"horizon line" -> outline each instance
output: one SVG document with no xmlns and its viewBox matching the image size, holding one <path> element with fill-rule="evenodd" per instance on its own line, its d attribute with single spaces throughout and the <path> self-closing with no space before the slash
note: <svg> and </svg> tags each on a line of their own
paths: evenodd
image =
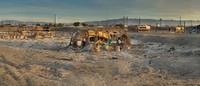
<svg viewBox="0 0 200 86">
<path fill-rule="evenodd" d="M 35 20 L 31 20 L 30 18 L 30 21 L 29 20 L 25 20 L 21 19 L 22 20 L 18 19 L 0 19 L 0 22 L 5 21 L 14 21 L 25 22 L 39 22 L 50 23 L 54 23 L 53 19 L 52 21 L 38 20 L 39 21 Z M 56 22 L 59 23 L 67 23 L 82 22 L 91 22 L 106 21 L 111 20 L 124 19 L 122 18 L 108 18 L 106 19 L 89 20 L 77 21 L 63 22 Z M 180 19 L 175 19 L 161 18 L 145 18 L 139 17 L 141 18 L 137 17 L 139 18 L 128 17 L 128 19 L 136 19 L 140 20 L 138 19 L 145 20 L 158 20 L 162 19 L 162 21 L 180 21 Z M 189 21 L 200 22 L 200 20 L 188 19 L 181 19 L 181 21 Z M 59 20 L 58 18 L 57 21 Z"/>
</svg>

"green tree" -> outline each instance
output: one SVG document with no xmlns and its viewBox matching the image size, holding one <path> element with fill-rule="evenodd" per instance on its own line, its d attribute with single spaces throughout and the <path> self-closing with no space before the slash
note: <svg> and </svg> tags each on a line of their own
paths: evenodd
<svg viewBox="0 0 200 86">
<path fill-rule="evenodd" d="M 42 26 L 39 24 L 39 23 L 35 25 L 37 26 Z"/>
<path fill-rule="evenodd" d="M 117 27 L 124 28 L 124 25 L 122 24 L 116 24 L 115 26 Z"/>
<path fill-rule="evenodd" d="M 64 27 L 64 24 L 62 23 L 58 23 L 57 26 L 60 27 Z"/>
<path fill-rule="evenodd" d="M 84 27 L 89 25 L 85 23 L 82 23 L 82 27 L 83 25 Z"/>
<path fill-rule="evenodd" d="M 80 26 L 81 23 L 79 22 L 75 22 L 74 21 L 73 26 Z"/>
</svg>

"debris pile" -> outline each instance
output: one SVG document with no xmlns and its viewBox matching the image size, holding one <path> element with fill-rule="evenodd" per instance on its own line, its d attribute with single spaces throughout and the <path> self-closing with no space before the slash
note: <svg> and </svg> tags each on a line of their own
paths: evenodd
<svg viewBox="0 0 200 86">
<path fill-rule="evenodd" d="M 77 50 L 84 50 L 85 48 L 89 48 L 89 50 L 93 51 L 98 52 L 102 50 L 113 51 L 119 51 L 127 49 L 129 49 L 131 46 L 130 40 L 126 32 L 127 31 L 121 28 L 117 28 L 115 27 L 113 28 L 107 28 L 95 29 L 81 30 L 75 33 L 76 34 L 72 36 L 71 41 L 69 46 L 73 46 L 71 47 Z"/>
</svg>

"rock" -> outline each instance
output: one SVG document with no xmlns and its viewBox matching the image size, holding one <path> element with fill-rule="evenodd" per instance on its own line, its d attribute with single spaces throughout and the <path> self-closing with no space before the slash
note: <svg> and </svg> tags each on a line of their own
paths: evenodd
<svg viewBox="0 0 200 86">
<path fill-rule="evenodd" d="M 167 51 L 170 52 L 175 51 L 176 50 L 174 46 L 173 46 Z"/>
</svg>

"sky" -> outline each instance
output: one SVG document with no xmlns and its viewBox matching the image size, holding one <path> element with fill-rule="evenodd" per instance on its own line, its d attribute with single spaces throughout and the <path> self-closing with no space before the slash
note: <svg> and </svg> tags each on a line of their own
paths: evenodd
<svg viewBox="0 0 200 86">
<path fill-rule="evenodd" d="M 56 13 L 57 17 L 57 21 L 65 23 L 77 21 L 89 21 L 104 20 L 108 19 L 121 18 L 124 16 L 128 16 L 131 18 L 137 18 L 140 16 L 141 18 L 150 19 L 157 19 L 161 18 L 166 19 L 174 19 L 174 20 L 178 19 L 181 15 L 183 19 L 194 20 L 199 20 L 200 18 L 200 10 L 197 8 L 200 8 L 200 0 L 1 0 L 0 3 L 0 20 L 12 20 L 33 21 L 42 21 L 53 22 L 54 20 L 54 16 Z"/>
</svg>

